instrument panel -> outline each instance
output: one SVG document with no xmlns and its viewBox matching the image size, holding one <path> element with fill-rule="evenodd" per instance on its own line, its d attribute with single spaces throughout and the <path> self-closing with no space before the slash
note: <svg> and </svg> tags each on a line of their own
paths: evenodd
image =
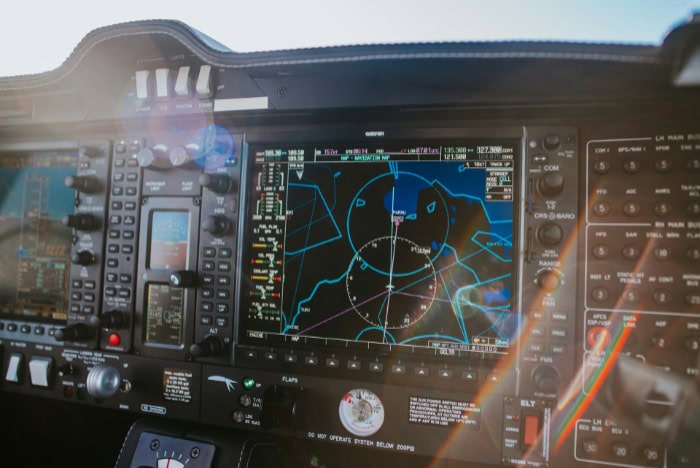
<svg viewBox="0 0 700 468">
<path fill-rule="evenodd" d="M 603 112 L 583 106 L 575 111 L 507 108 L 496 118 L 486 109 L 433 108 L 410 115 L 405 108 L 316 110 L 302 116 L 263 108 L 270 102 L 238 82 L 240 68 L 209 65 L 201 56 L 174 56 L 151 69 L 138 60 L 131 66 L 117 117 L 96 105 L 97 118 L 75 125 L 66 119 L 0 127 L 0 335 L 3 391 L 82 405 L 219 431 L 220 438 L 208 439 L 195 466 L 221 466 L 232 434 L 241 442 L 261 437 L 351 450 L 367 458 L 453 463 L 459 466 L 692 466 L 697 460 L 691 448 L 672 445 L 684 417 L 671 418 L 672 408 L 694 412 L 689 387 L 700 371 L 700 129 L 696 107 L 680 107 L 661 123 L 649 102 L 633 117 L 616 104 Z M 154 428 L 128 437 L 117 466 L 146 466 Z M 192 450 L 196 436 L 177 436 L 164 431 L 159 440 L 173 450 Z"/>
</svg>

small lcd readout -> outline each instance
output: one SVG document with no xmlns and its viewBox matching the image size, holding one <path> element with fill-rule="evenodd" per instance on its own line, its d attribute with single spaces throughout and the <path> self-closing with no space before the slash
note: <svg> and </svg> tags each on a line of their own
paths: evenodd
<svg viewBox="0 0 700 468">
<path fill-rule="evenodd" d="M 174 288 L 166 284 L 148 284 L 147 289 L 146 319 L 145 342 L 149 344 L 172 346 L 181 346 L 183 341 L 184 301 L 184 290 L 180 288 Z"/>
<path fill-rule="evenodd" d="M 189 250 L 190 215 L 188 211 L 154 210 L 151 214 L 151 226 L 149 240 L 149 265 L 150 269 L 181 270 L 187 269 Z"/>
</svg>

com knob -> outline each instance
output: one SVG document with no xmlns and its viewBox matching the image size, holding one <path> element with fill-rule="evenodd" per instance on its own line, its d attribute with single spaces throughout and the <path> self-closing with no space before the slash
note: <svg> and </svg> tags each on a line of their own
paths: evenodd
<svg viewBox="0 0 700 468">
<path fill-rule="evenodd" d="M 559 374 L 552 366 L 546 365 L 535 368 L 532 374 L 532 380 L 535 387 L 538 390 L 544 393 L 551 394 L 556 394 L 559 381 Z"/>
<path fill-rule="evenodd" d="M 202 174 L 199 178 L 199 183 L 204 187 L 216 193 L 222 194 L 226 193 L 230 191 L 233 185 L 232 178 L 225 174 Z"/>
<path fill-rule="evenodd" d="M 66 187 L 74 189 L 78 192 L 90 194 L 95 193 L 99 190 L 99 182 L 97 178 L 92 176 L 79 176 L 68 176 L 64 179 L 64 183 Z"/>
<path fill-rule="evenodd" d="M 561 141 L 559 134 L 554 133 L 550 133 L 544 137 L 543 142 L 543 146 L 548 150 L 553 150 L 557 149 L 560 145 Z"/>
<path fill-rule="evenodd" d="M 162 169 L 170 167 L 170 160 L 167 151 L 168 148 L 164 145 L 157 145 L 151 148 L 149 147 L 144 147 L 137 153 L 136 158 L 140 167 L 151 169 Z"/>
<path fill-rule="evenodd" d="M 62 218 L 62 222 L 65 226 L 83 231 L 91 231 L 97 228 L 97 222 L 96 218 L 92 215 L 88 214 L 76 214 L 74 215 L 67 215 Z"/>
<path fill-rule="evenodd" d="M 222 236 L 226 234 L 230 231 L 230 224 L 229 220 L 222 216 L 209 216 L 202 222 L 202 230 L 211 234 L 217 237 Z"/>
<path fill-rule="evenodd" d="M 92 335 L 90 328 L 84 324 L 79 323 L 77 324 L 70 325 L 63 328 L 57 329 L 54 335 L 54 338 L 59 341 L 86 341 L 90 339 Z"/>
<path fill-rule="evenodd" d="M 194 344 L 190 346 L 189 350 L 191 355 L 196 358 L 214 356 L 222 353 L 224 348 L 222 343 L 220 339 L 216 337 L 212 336 L 208 336 L 199 342 Z"/>
<path fill-rule="evenodd" d="M 169 279 L 171 286 L 183 288 L 196 286 L 197 282 L 197 275 L 195 272 L 187 270 L 180 270 L 171 272 Z"/>
<path fill-rule="evenodd" d="M 88 373 L 86 381 L 86 389 L 91 396 L 97 399 L 105 399 L 111 397 L 119 390 L 121 383 L 121 376 L 119 370 L 114 366 L 106 364 L 100 364 L 91 368 Z"/>
<path fill-rule="evenodd" d="M 88 266 L 94 264 L 96 260 L 95 255 L 91 252 L 87 250 L 82 250 L 73 254 L 71 258 L 72 263 L 77 265 L 84 266 Z"/>
<path fill-rule="evenodd" d="M 546 196 L 555 196 L 561 193 L 564 187 L 564 176 L 559 172 L 551 171 L 546 173 L 538 180 L 538 188 L 541 193 Z"/>
</svg>

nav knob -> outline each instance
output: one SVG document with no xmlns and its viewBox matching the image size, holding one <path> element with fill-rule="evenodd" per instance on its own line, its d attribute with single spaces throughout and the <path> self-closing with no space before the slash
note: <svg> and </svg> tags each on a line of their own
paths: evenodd
<svg viewBox="0 0 700 468">
<path fill-rule="evenodd" d="M 547 172 L 539 179 L 538 184 L 539 191 L 546 196 L 553 196 L 557 195 L 563 191 L 564 185 L 564 179 L 563 175 L 559 172 L 549 171 L 551 172 Z"/>
<path fill-rule="evenodd" d="M 556 394 L 559 381 L 559 375 L 554 367 L 547 365 L 543 365 L 534 369 L 532 376 L 533 383 L 538 390 L 544 393 L 551 394 Z"/>
<path fill-rule="evenodd" d="M 143 148 L 137 153 L 136 158 L 140 167 L 152 169 L 161 169 L 169 167 L 170 165 L 168 156 L 166 154 L 168 148 L 164 145 L 157 145 L 152 148 L 146 147 Z"/>
<path fill-rule="evenodd" d="M 83 231 L 89 231 L 94 230 L 97 226 L 96 218 L 92 215 L 88 214 L 77 214 L 73 215 L 67 215 L 62 218 L 62 222 L 65 226 Z"/>
<path fill-rule="evenodd" d="M 72 263 L 83 266 L 87 266 L 95 263 L 96 259 L 94 254 L 87 250 L 82 250 L 78 252 L 73 254 L 71 258 Z"/>
<path fill-rule="evenodd" d="M 95 398 L 100 399 L 105 399 L 111 397 L 119 390 L 121 383 L 121 376 L 119 370 L 114 366 L 102 363 L 95 366 L 89 370 L 86 381 L 86 388 L 89 394 Z"/>
<path fill-rule="evenodd" d="M 64 183 L 66 187 L 71 188 L 79 192 L 85 193 L 89 193 L 88 194 L 97 192 L 99 188 L 99 183 L 97 178 L 92 176 L 79 176 L 68 176 L 64 179 Z"/>
<path fill-rule="evenodd" d="M 202 222 L 202 230 L 206 231 L 215 236 L 218 237 L 222 236 L 228 233 L 230 228 L 230 222 L 225 217 L 221 216 L 209 216 Z"/>
<path fill-rule="evenodd" d="M 89 339 L 92 335 L 90 328 L 87 325 L 79 323 L 60 328 L 55 331 L 54 338 L 59 341 L 85 341 Z"/>
<path fill-rule="evenodd" d="M 196 152 L 199 148 L 195 145 L 188 145 L 186 146 L 177 146 L 173 148 L 170 152 L 169 157 L 171 164 L 176 167 L 185 165 L 186 164 L 197 159 Z"/>
<path fill-rule="evenodd" d="M 228 175 L 224 174 L 202 174 L 199 178 L 199 183 L 204 187 L 216 193 L 222 194 L 226 193 L 230 191 L 232 187 L 232 179 Z"/>
<path fill-rule="evenodd" d="M 216 337 L 212 336 L 208 336 L 199 342 L 194 344 L 190 346 L 189 351 L 192 356 L 196 358 L 203 357 L 212 356 L 220 354 L 223 350 L 223 345 L 220 339 Z"/>
<path fill-rule="evenodd" d="M 171 272 L 169 279 L 171 286 L 184 288 L 196 286 L 197 280 L 197 276 L 195 272 L 187 270 L 180 270 Z"/>
</svg>

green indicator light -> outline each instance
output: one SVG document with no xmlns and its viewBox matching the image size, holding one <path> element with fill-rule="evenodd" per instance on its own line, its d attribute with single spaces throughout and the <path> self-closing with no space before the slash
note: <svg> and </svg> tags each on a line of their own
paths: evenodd
<svg viewBox="0 0 700 468">
<path fill-rule="evenodd" d="M 255 380 L 253 378 L 247 377 L 243 379 L 242 383 L 243 387 L 247 390 L 249 390 L 253 388 L 255 384 Z"/>
</svg>

